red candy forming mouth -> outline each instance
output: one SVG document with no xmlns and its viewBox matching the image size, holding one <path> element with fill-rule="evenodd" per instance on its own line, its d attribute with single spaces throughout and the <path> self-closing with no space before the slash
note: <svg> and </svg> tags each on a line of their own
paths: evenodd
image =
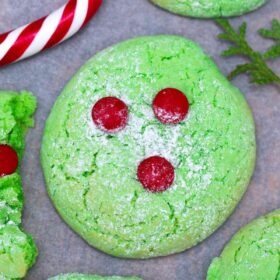
<svg viewBox="0 0 280 280">
<path fill-rule="evenodd" d="M 160 91 L 156 96 L 153 102 L 153 110 L 155 115 L 159 121 L 165 124 L 177 124 L 183 120 L 186 116 L 189 110 L 189 103 L 187 97 L 180 91 L 176 89 L 172 88 L 167 88 Z"/>
<path fill-rule="evenodd" d="M 2 145 L 4 144 L 0 145 L 0 177 L 13 174 L 16 170 L 18 166 L 18 157 L 16 152 L 13 148 L 8 145 Z"/>
<path fill-rule="evenodd" d="M 103 131 L 111 133 L 115 133 L 121 130 L 126 126 L 128 119 L 128 108 L 125 103 L 121 100 L 115 97 L 105 97 L 96 102 L 92 110 L 92 118 L 96 126 Z"/>
<path fill-rule="evenodd" d="M 142 161 L 138 167 L 137 174 L 139 180 L 145 189 L 147 189 L 152 192 L 162 192 L 166 190 L 171 186 L 173 182 L 175 177 L 174 168 L 169 161 L 162 157 L 156 156 L 152 156 Z"/>
</svg>

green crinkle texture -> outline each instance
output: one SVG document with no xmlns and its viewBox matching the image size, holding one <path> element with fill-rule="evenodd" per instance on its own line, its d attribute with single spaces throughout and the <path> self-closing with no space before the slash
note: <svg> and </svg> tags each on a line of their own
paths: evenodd
<svg viewBox="0 0 280 280">
<path fill-rule="evenodd" d="M 91 275 L 87 275 L 76 273 L 72 273 L 70 274 L 63 274 L 47 279 L 50 280 L 141 280 L 140 278 L 136 277 L 129 277 L 111 276 L 107 276 Z"/>
<path fill-rule="evenodd" d="M 36 100 L 34 96 L 28 92 L 23 91 L 20 95 L 15 92 L 4 91 L 0 91 L 0 144 L 8 144 L 16 150 L 20 160 L 22 159 L 24 148 L 24 137 L 28 128 L 33 126 L 34 122 L 32 116 L 36 108 Z M 11 175 L 0 178 L 0 224 L 5 224 L 10 221 L 16 224 L 20 224 L 21 220 L 21 215 L 23 204 L 23 197 L 21 181 L 18 168 L 17 172 Z"/>
<path fill-rule="evenodd" d="M 70 226 L 92 245 L 105 252 L 119 257 L 146 258 L 180 252 L 197 244 L 216 230 L 232 212 L 245 192 L 254 169 L 256 149 L 254 123 L 250 109 L 240 91 L 231 85 L 201 48 L 193 42 L 184 38 L 175 36 L 153 36 L 133 39 L 114 46 L 96 55 L 82 68 L 66 87 L 54 106 L 47 122 L 42 145 L 42 163 L 50 196 L 60 214 Z M 137 167 L 142 160 L 155 155 L 163 156 L 171 162 L 175 169 L 175 179 L 171 188 L 161 193 L 151 193 L 145 190 L 137 178 Z M 125 101 L 129 109 L 129 120 L 125 129 L 112 135 L 103 132 L 94 125 L 91 115 L 92 107 L 99 99 L 113 95 Z M 152 107 L 154 97 L 161 90 L 168 87 L 180 89 L 188 98 L 191 106 L 187 118 L 178 125 L 164 125 L 155 118 Z"/>
<path fill-rule="evenodd" d="M 252 222 L 240 230 L 233 238 L 223 251 L 220 257 L 214 259 L 208 271 L 207 280 L 280 280 L 280 209 L 273 212 Z"/>
<path fill-rule="evenodd" d="M 19 167 L 15 173 L 0 178 L 0 279 L 16 279 L 23 278 L 30 267 L 34 264 L 37 254 L 37 249 L 31 236 L 25 233 L 21 229 L 21 220 L 23 205 L 23 192 L 21 178 L 19 173 L 20 169 L 20 163 Z M 25 143 L 24 139 L 28 128 L 33 126 L 34 122 L 32 116 L 36 108 L 36 99 L 31 93 L 23 91 L 19 94 L 15 92 L 4 91 L 0 91 L 0 144 L 6 144 L 15 149 L 20 160 L 22 159 Z"/>
<path fill-rule="evenodd" d="M 0 91 L 0 144 L 6 144 L 11 146 L 17 153 L 20 161 L 22 159 L 25 143 L 24 138 L 28 128 L 33 126 L 34 122 L 32 116 L 36 108 L 36 100 L 34 96 L 28 92 L 23 91 L 20 95 L 15 92 Z M 19 168 L 14 174 L 0 178 L 0 225 L 10 222 L 17 224 L 21 224 L 21 215 L 23 204 L 23 196 L 21 179 L 19 173 Z"/>
<path fill-rule="evenodd" d="M 16 226 L 12 225 L 8 225 L 0 229 L 0 273 L 8 279 L 12 279 L 23 278 L 26 274 L 28 269 L 34 264 L 37 254 L 37 250 L 34 242 L 31 236 L 22 232 L 20 228 Z"/>
<path fill-rule="evenodd" d="M 0 91 L 0 144 L 8 144 L 14 148 L 17 152 L 20 159 L 22 158 L 24 147 L 24 137 L 26 132 L 28 128 L 33 126 L 34 122 L 32 116 L 36 108 L 36 100 L 34 96 L 29 93 L 24 91 L 19 94 L 12 92 Z"/>
<path fill-rule="evenodd" d="M 20 175 L 18 173 L 14 173 L 14 174 L 0 178 L 0 225 L 4 225 L 8 223 L 12 222 L 18 226 L 21 222 L 21 214 L 23 206 L 23 193 Z"/>
<path fill-rule="evenodd" d="M 206 18 L 221 17 L 238 16 L 256 9 L 263 5 L 268 0 L 150 0 L 159 6 L 172 12 L 182 15 L 195 17 Z"/>
</svg>

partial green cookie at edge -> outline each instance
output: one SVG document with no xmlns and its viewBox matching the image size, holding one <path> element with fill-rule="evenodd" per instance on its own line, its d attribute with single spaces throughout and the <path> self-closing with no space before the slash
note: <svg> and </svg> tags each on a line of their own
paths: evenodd
<svg viewBox="0 0 280 280">
<path fill-rule="evenodd" d="M 33 127 L 34 123 L 32 116 L 36 108 L 36 98 L 29 93 L 24 91 L 19 94 L 15 92 L 5 91 L 0 91 L 0 144 L 8 144 L 14 148 L 17 152 L 20 159 L 22 158 L 25 144 L 24 143 L 24 137 L 29 127 Z"/>
<path fill-rule="evenodd" d="M 33 122 L 32 115 L 36 107 L 36 101 L 34 97 L 27 92 L 23 92 L 19 96 L 17 93 L 13 92 L 0 91 L 0 144 L 7 144 L 14 148 L 19 156 L 20 161 L 22 157 L 24 148 L 24 137 L 26 132 L 29 127 L 33 126 Z M 0 210 L 0 224 L 5 224 L 11 221 L 16 224 L 21 224 L 21 215 L 23 204 L 23 195 L 20 174 L 17 172 L 14 174 L 0 178 L 0 199 L 1 203 Z"/>
<path fill-rule="evenodd" d="M 23 193 L 20 175 L 18 173 L 14 173 L 14 174 L 0 178 L 0 200 L 1 204 L 0 209 L 0 225 L 4 225 L 8 223 L 12 223 L 18 225 L 21 223 L 22 210 L 23 206 Z"/>
<path fill-rule="evenodd" d="M 129 277 L 111 276 L 107 276 L 91 275 L 87 275 L 76 273 L 72 273 L 68 274 L 63 274 L 53 277 L 52 277 L 47 280 L 141 280 L 140 278 L 136 277 Z"/>
<path fill-rule="evenodd" d="M 18 170 L 13 174 L 6 176 L 0 178 L 0 257 L 0 279 L 16 279 L 24 277 L 30 267 L 34 264 L 37 254 L 37 249 L 31 236 L 25 233 L 20 229 L 23 204 L 23 194 L 21 178 L 19 173 L 20 165 Z M 36 100 L 30 93 L 26 92 L 17 93 L 6 91 L 0 91 L 0 144 L 5 144 L 9 145 L 16 150 L 20 162 L 22 158 L 25 144 L 24 138 L 28 128 L 33 126 L 34 122 L 32 116 L 36 108 Z"/>
<path fill-rule="evenodd" d="M 208 271 L 207 280 L 280 280 L 280 274 L 280 209 L 273 212 L 252 222 L 243 228 L 236 234 L 223 251 L 220 257 L 214 259 Z"/>
<path fill-rule="evenodd" d="M 147 258 L 180 252 L 195 245 L 203 240 L 217 229 L 233 211 L 246 190 L 254 169 L 256 152 L 254 122 L 248 105 L 239 90 L 231 85 L 208 56 L 193 42 L 182 37 L 172 36 L 153 36 L 133 39 L 114 46 L 96 55 L 72 79 L 56 102 L 47 121 L 43 139 L 41 158 L 49 195 L 58 211 L 67 223 L 91 245 L 111 255 L 130 258 Z M 175 181 L 171 188 L 161 193 L 148 193 L 137 179 L 137 167 L 142 160 L 153 155 L 160 155 L 169 160 L 175 168 Z M 125 129 L 113 136 L 101 131 L 93 124 L 91 113 L 93 105 L 100 99 L 112 95 L 125 101 L 129 108 L 129 121 Z M 177 88 L 187 95 L 190 103 L 190 112 L 186 119 L 178 125 L 164 125 L 155 119 L 152 108 L 153 99 L 158 92 L 167 87 Z"/>
<path fill-rule="evenodd" d="M 174 13 L 186 16 L 205 18 L 223 17 L 238 16 L 243 14 L 254 10 L 258 8 L 267 2 L 267 0 L 151 0 L 152 2 L 161 7 Z"/>
<path fill-rule="evenodd" d="M 18 226 L 8 225 L 1 228 L 0 229 L 0 280 L 2 275 L 6 279 L 14 279 L 23 278 L 26 274 L 28 269 L 34 264 L 37 254 L 37 249 L 35 244 L 31 236 L 22 232 Z"/>
</svg>

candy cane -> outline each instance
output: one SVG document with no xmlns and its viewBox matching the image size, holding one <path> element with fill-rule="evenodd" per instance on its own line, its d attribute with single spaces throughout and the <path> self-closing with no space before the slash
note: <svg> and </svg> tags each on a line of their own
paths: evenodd
<svg viewBox="0 0 280 280">
<path fill-rule="evenodd" d="M 29 57 L 39 52 L 52 47 L 62 42 L 72 36 L 78 31 L 94 16 L 101 4 L 103 0 L 70 0 L 69 2 L 49 15 L 24 26 L 18 28 L 12 31 L 0 35 L 0 66 L 6 65 Z"/>
</svg>

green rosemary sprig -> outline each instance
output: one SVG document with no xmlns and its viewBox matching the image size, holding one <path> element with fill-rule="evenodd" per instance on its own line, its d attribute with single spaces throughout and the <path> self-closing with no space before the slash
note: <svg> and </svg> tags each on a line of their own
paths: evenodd
<svg viewBox="0 0 280 280">
<path fill-rule="evenodd" d="M 218 37 L 219 39 L 227 41 L 231 43 L 232 47 L 222 53 L 222 56 L 227 57 L 232 56 L 241 55 L 247 58 L 248 62 L 238 66 L 228 75 L 229 79 L 232 79 L 237 76 L 241 74 L 248 74 L 251 78 L 251 83 L 255 83 L 261 85 L 269 84 L 274 83 L 280 84 L 280 78 L 273 70 L 269 68 L 264 57 L 262 53 L 254 50 L 249 44 L 246 39 L 247 23 L 242 23 L 237 32 L 231 25 L 227 19 L 216 19 L 216 23 L 220 26 L 224 33 L 219 34 Z"/>
</svg>

